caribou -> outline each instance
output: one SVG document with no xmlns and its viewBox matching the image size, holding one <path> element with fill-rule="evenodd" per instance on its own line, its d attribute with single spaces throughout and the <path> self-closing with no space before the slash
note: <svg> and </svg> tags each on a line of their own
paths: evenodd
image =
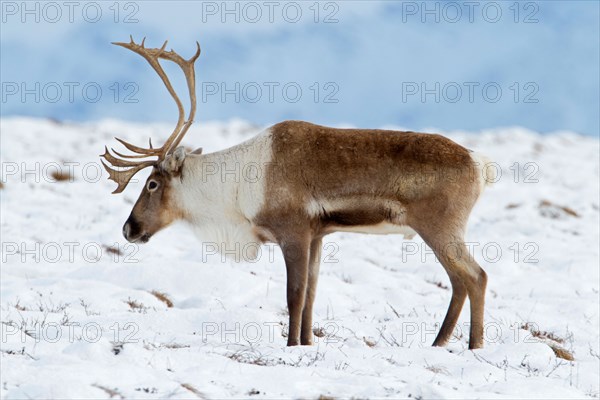
<svg viewBox="0 0 600 400">
<path fill-rule="evenodd" d="M 132 154 L 124 154 L 106 147 L 102 159 L 110 179 L 119 185 L 113 193 L 121 193 L 136 173 L 148 167 L 153 168 L 123 228 L 123 235 L 128 242 L 145 243 L 156 233 L 176 221 L 186 221 L 203 241 L 221 244 L 224 249 L 243 248 L 250 244 L 275 243 L 281 248 L 287 273 L 287 303 L 289 314 L 288 346 L 313 344 L 312 317 L 320 265 L 323 236 L 340 231 L 385 234 L 419 235 L 432 250 L 449 276 L 452 292 L 449 307 L 433 346 L 443 346 L 449 341 L 467 296 L 470 304 L 470 324 L 469 349 L 483 347 L 484 307 L 487 275 L 467 249 L 464 240 L 468 218 L 483 190 L 496 177 L 486 171 L 487 158 L 437 134 L 371 129 L 339 129 L 298 121 L 285 121 L 268 128 L 251 139 L 228 149 L 204 155 L 201 148 L 190 153 L 180 144 L 194 120 L 196 109 L 195 76 L 194 64 L 201 52 L 198 42 L 196 52 L 188 61 L 172 50 L 166 51 L 166 41 L 161 48 L 146 48 L 143 41 L 137 45 L 132 38 L 129 43 L 113 43 L 141 55 L 158 74 L 177 106 L 179 115 L 175 128 L 161 148 L 139 147 L 117 138 Z M 183 106 L 159 60 L 173 61 L 183 71 L 189 92 L 190 109 L 186 118 Z M 207 173 L 209 164 L 230 171 L 250 164 L 256 172 L 246 179 L 227 179 L 227 174 Z M 256 256 L 255 252 L 245 252 L 242 257 L 249 260 Z"/>
</svg>

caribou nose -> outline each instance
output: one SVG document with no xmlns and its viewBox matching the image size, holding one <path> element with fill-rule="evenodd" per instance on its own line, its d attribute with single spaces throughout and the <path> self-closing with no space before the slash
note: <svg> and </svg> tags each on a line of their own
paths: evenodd
<svg viewBox="0 0 600 400">
<path fill-rule="evenodd" d="M 126 240 L 129 240 L 130 229 L 130 223 L 128 222 L 126 222 L 123 227 L 122 231 L 123 235 Z"/>
</svg>

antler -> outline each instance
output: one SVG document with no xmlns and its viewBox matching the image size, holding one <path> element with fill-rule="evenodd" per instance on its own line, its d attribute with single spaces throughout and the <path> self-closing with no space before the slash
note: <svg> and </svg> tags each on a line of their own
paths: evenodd
<svg viewBox="0 0 600 400">
<path fill-rule="evenodd" d="M 195 75 L 194 64 L 201 52 L 200 46 L 197 41 L 197 52 L 187 61 L 172 50 L 165 51 L 167 40 L 161 48 L 144 48 L 145 37 L 139 45 L 135 43 L 131 35 L 129 43 L 114 42 L 113 44 L 126 48 L 144 57 L 157 73 L 162 80 L 168 91 L 173 98 L 177 106 L 179 114 L 176 126 L 172 133 L 162 147 L 154 149 L 150 141 L 149 148 L 138 147 L 119 138 L 115 138 L 135 155 L 125 155 L 111 149 L 120 158 L 114 157 L 105 147 L 105 153 L 101 156 L 113 166 L 118 167 L 132 167 L 126 170 L 115 170 L 102 163 L 109 174 L 109 178 L 117 183 L 119 187 L 112 193 L 119 193 L 123 191 L 133 176 L 142 169 L 156 164 L 161 161 L 177 147 L 187 132 L 194 120 L 196 109 Z M 172 86 L 170 81 L 159 62 L 159 59 L 164 59 L 174 62 L 182 69 L 185 76 L 190 98 L 190 111 L 186 120 L 183 105 Z M 157 156 L 156 160 L 138 161 L 144 158 Z"/>
</svg>

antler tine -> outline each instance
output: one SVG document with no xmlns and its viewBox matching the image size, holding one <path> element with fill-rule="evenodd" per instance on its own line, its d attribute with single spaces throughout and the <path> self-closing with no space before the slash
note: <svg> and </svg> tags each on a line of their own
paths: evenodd
<svg viewBox="0 0 600 400">
<path fill-rule="evenodd" d="M 121 193 L 126 187 L 134 175 L 141 170 L 145 168 L 154 164 L 154 161 L 149 161 L 138 164 L 137 166 L 126 170 L 116 170 L 111 168 L 107 165 L 101 160 L 101 162 L 105 169 L 109 174 L 109 179 L 112 180 L 118 184 L 118 186 L 112 193 L 114 194 Z"/>
<path fill-rule="evenodd" d="M 129 150 L 135 153 L 142 155 L 146 157 L 158 155 L 157 149 L 150 148 L 148 149 L 136 146 L 125 141 L 119 138 L 114 138 L 118 141 Z"/>
<path fill-rule="evenodd" d="M 168 42 L 166 40 L 162 47 L 156 52 L 156 57 L 174 62 L 181 68 L 185 76 L 190 98 L 190 112 L 187 119 L 184 124 L 180 125 L 178 124 L 179 131 L 171 135 L 162 147 L 161 158 L 164 157 L 177 147 L 187 132 L 195 117 L 196 107 L 195 73 L 194 65 L 201 53 L 201 48 L 198 42 L 196 40 L 197 48 L 196 53 L 188 60 L 183 59 L 181 56 L 172 50 L 165 52 L 163 52 Z M 182 103 L 178 102 L 178 106 Z"/>
<path fill-rule="evenodd" d="M 114 194 L 121 193 L 126 187 L 134 175 L 141 170 L 147 167 L 154 165 L 156 161 L 154 160 L 138 161 L 132 161 L 125 159 L 120 159 L 112 155 L 105 145 L 105 152 L 100 156 L 110 163 L 114 167 L 132 167 L 128 169 L 118 170 L 111 168 L 101 159 L 101 162 L 105 169 L 109 174 L 109 179 L 112 180 L 118 184 L 117 189 L 112 193 Z M 126 156 L 124 157 L 134 158 L 147 157 L 142 155 L 143 156 Z M 113 149 L 112 150 L 114 153 L 120 156 L 124 156 Z"/>
<path fill-rule="evenodd" d="M 123 154 L 117 151 L 113 148 L 111 148 L 111 151 L 118 156 L 123 158 L 126 159 L 139 159 L 146 158 L 149 156 L 143 155 L 135 155 Z"/>
<path fill-rule="evenodd" d="M 140 161 L 133 161 L 126 159 L 120 159 L 116 157 L 111 154 L 105 145 L 105 153 L 100 156 L 106 159 L 112 166 L 121 167 L 134 167 L 140 164 Z M 128 156 L 121 154 L 117 152 L 113 149 L 111 149 L 114 153 L 121 157 L 127 157 L 133 159 L 144 157 L 144 156 Z"/>
<path fill-rule="evenodd" d="M 183 70 L 188 88 L 190 100 L 190 111 L 186 122 L 177 136 L 167 141 L 163 147 L 165 148 L 165 155 L 169 153 L 177 147 L 187 132 L 194 120 L 196 111 L 195 69 L 195 62 L 199 57 L 201 53 L 201 48 L 199 42 L 196 40 L 197 49 L 195 54 L 188 60 L 183 59 L 182 57 L 172 50 L 166 53 L 161 53 L 158 57 L 175 62 Z"/>
<path fill-rule="evenodd" d="M 124 158 L 136 159 L 139 158 L 146 158 L 150 156 L 154 156 L 154 149 L 151 138 L 149 138 L 149 148 L 147 149 L 141 148 L 128 143 L 121 139 L 114 138 L 121 143 L 127 148 L 134 152 L 139 153 L 134 155 L 129 155 L 123 154 L 111 148 L 112 151 L 117 155 Z"/>
</svg>

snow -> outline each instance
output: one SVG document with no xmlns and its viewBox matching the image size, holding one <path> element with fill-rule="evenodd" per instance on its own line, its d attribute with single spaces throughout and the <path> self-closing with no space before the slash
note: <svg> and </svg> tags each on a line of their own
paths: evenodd
<svg viewBox="0 0 600 400">
<path fill-rule="evenodd" d="M 81 124 L 13 117 L 0 120 L 2 135 L 1 241 L 1 398 L 315 398 L 322 397 L 501 398 L 578 398 L 599 396 L 600 341 L 599 330 L 599 140 L 565 131 L 544 135 L 516 127 L 474 132 L 442 132 L 448 137 L 489 157 L 502 169 L 499 180 L 483 194 L 470 219 L 468 238 L 476 258 L 489 275 L 486 309 L 486 346 L 482 350 L 468 351 L 468 304 L 464 309 L 454 338 L 447 348 L 430 347 L 450 301 L 449 280 L 440 264 L 418 236 L 408 241 L 397 235 L 381 236 L 343 233 L 326 236 L 314 317 L 320 333 L 314 346 L 286 347 L 285 267 L 278 248 L 266 245 L 255 263 L 228 262 L 197 241 L 184 225 L 171 226 L 140 247 L 125 243 L 120 230 L 142 185 L 133 183 L 122 195 L 110 195 L 115 185 L 99 174 L 99 157 L 105 144 L 114 144 L 113 135 L 141 144 L 151 135 L 156 144 L 172 130 L 170 124 L 135 124 L 112 120 Z M 185 139 L 191 148 L 202 146 L 205 152 L 223 149 L 258 133 L 261 128 L 239 120 L 196 124 Z M 72 179 L 56 182 L 51 175 L 57 170 L 70 171 Z M 574 361 L 558 358 L 551 347 L 572 353 Z M 171 308 L 152 291 L 165 294 L 174 304 Z"/>
</svg>

